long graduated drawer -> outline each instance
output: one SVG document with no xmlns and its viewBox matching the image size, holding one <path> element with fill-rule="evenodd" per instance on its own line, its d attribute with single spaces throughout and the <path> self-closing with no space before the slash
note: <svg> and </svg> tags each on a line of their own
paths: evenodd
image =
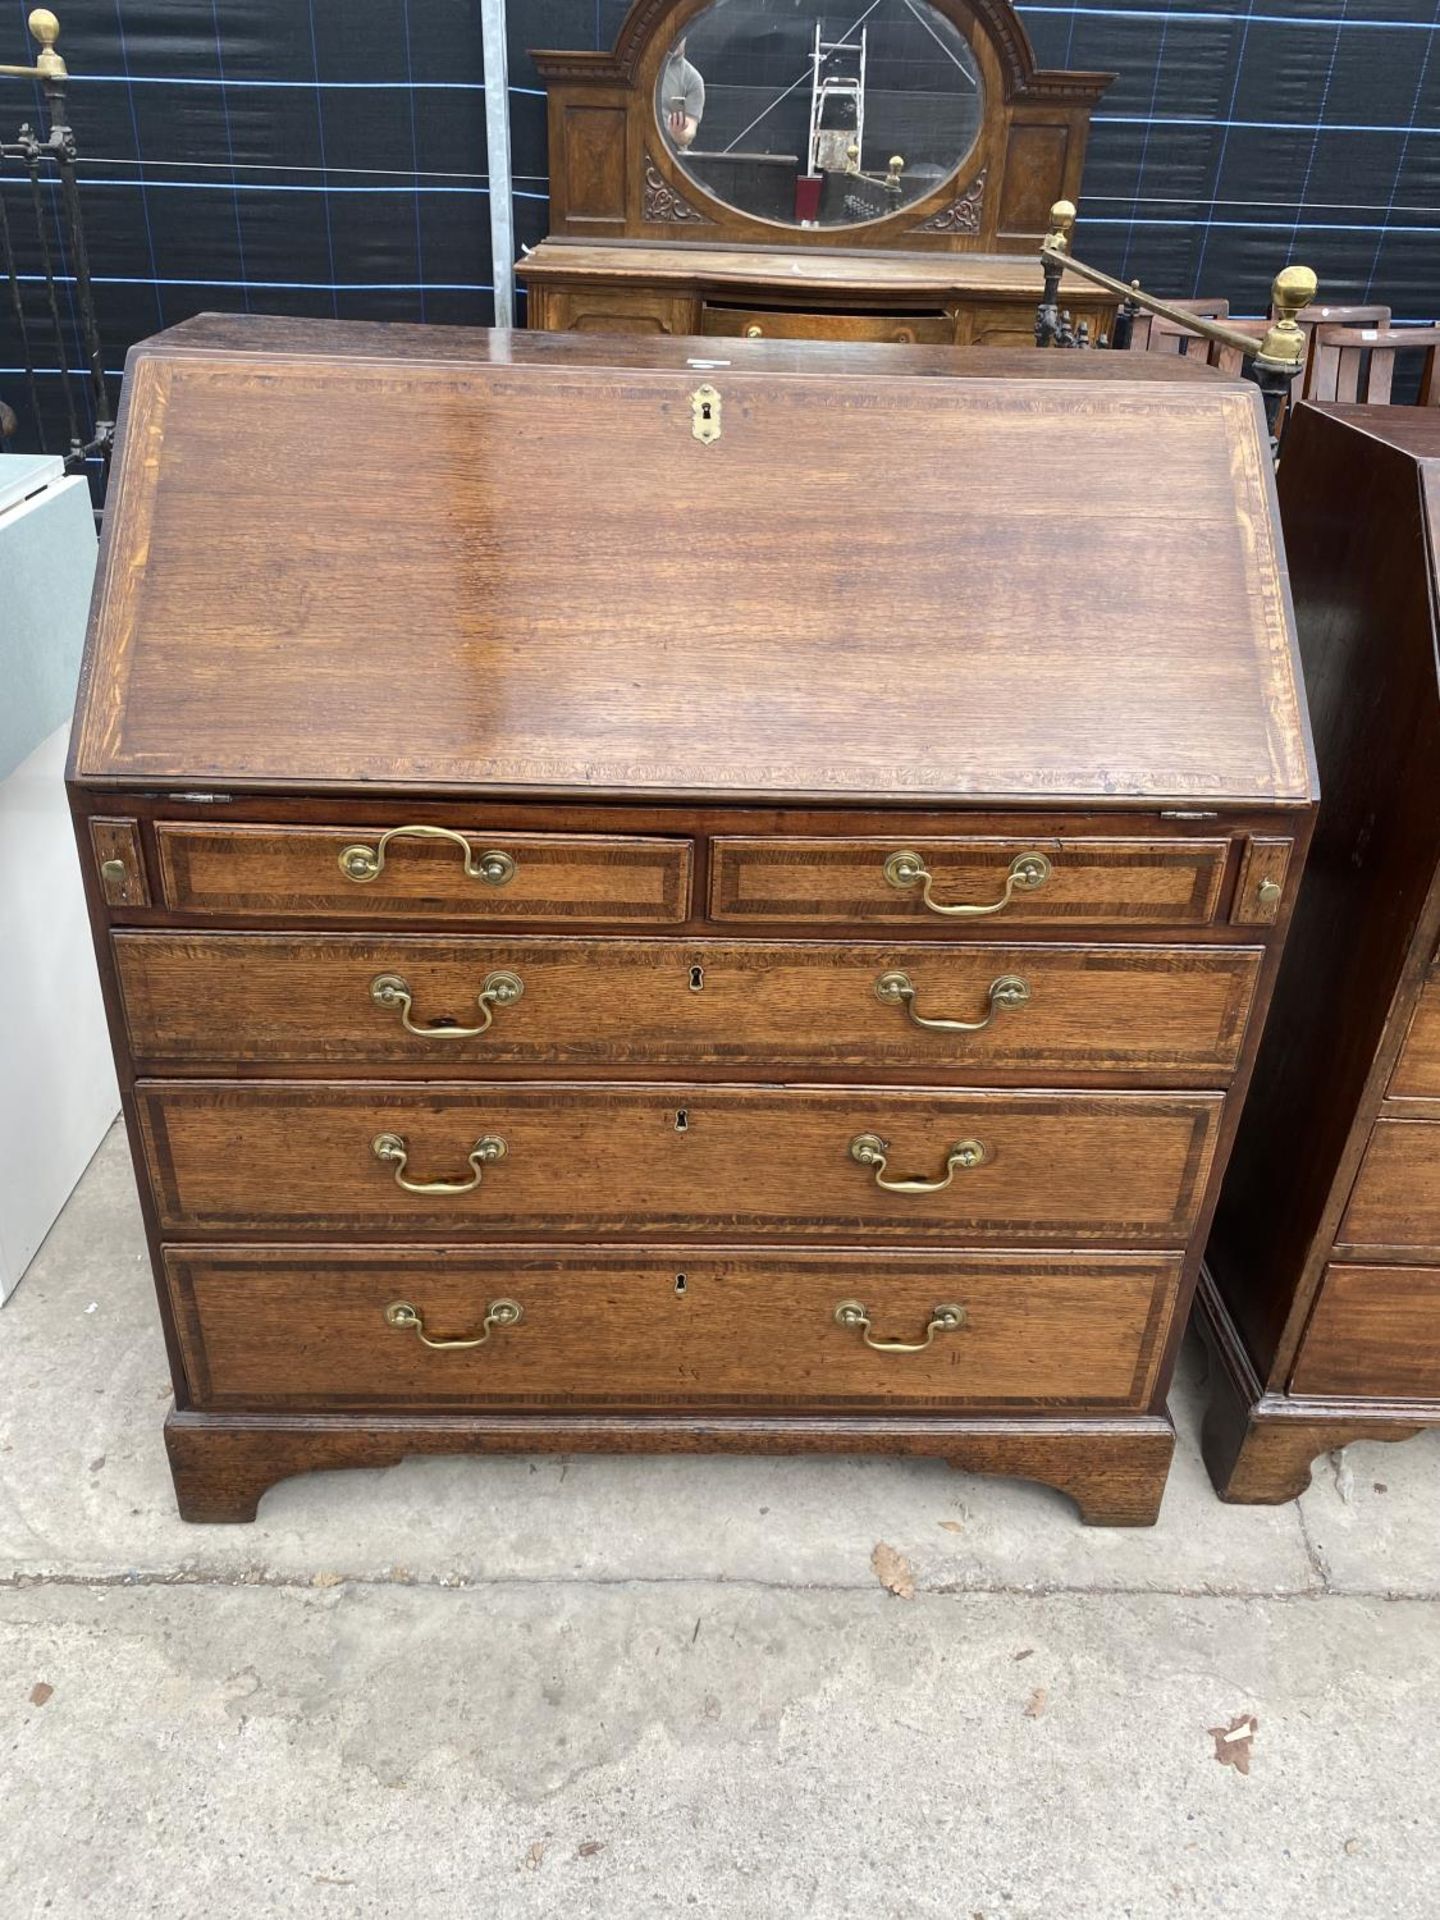
<svg viewBox="0 0 1440 1920">
<path fill-rule="evenodd" d="M 959 1093 L 856 1088 L 771 1090 L 722 1086 L 629 1087 L 603 1084 L 323 1086 L 194 1082 L 137 1083 L 141 1129 L 162 1231 L 362 1237 L 371 1233 L 607 1239 L 684 1235 L 714 1239 L 755 1233 L 790 1239 L 1179 1247 L 1186 1242 L 1206 1179 L 1222 1106 L 1220 1095 Z"/>
<path fill-rule="evenodd" d="M 821 1253 L 755 1249 L 391 1248 L 192 1247 L 167 1248 L 163 1263 L 196 1404 L 209 1407 L 539 1405 L 566 1401 L 594 1408 L 661 1404 L 752 1405 L 774 1396 L 814 1405 L 1140 1406 L 1151 1385 L 1173 1309 L 1181 1262 L 1173 1256 Z"/>
<path fill-rule="evenodd" d="M 116 934 L 114 948 L 130 1046 L 143 1072 L 321 1067 L 346 1076 L 403 1067 L 437 1076 L 464 1076 L 490 1065 L 584 1067 L 708 1065 L 768 1074 L 775 1065 L 851 1071 L 881 1066 L 970 1073 L 1091 1074 L 1218 1085 L 1234 1070 L 1256 984 L 1261 950 L 1233 947 L 761 942 L 495 937 L 131 933 Z"/>
</svg>

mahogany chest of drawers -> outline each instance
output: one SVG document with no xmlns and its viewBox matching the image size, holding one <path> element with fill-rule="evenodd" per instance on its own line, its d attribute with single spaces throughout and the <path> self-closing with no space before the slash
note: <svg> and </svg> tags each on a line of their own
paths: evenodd
<svg viewBox="0 0 1440 1920">
<path fill-rule="evenodd" d="M 721 362 L 704 345 L 206 318 L 135 350 L 128 370 L 120 452 L 75 737 L 71 789 L 176 1391 L 166 1431 L 182 1512 L 196 1520 L 244 1520 L 273 1481 L 303 1470 L 493 1449 L 886 1450 L 1055 1483 L 1095 1521 L 1152 1521 L 1173 1445 L 1165 1389 L 1310 831 L 1312 784 L 1257 396 L 1213 375 L 1132 373 L 1132 358 L 736 343 Z"/>
<path fill-rule="evenodd" d="M 1440 414 L 1433 409 L 1345 406 L 1301 407 L 1288 430 L 1279 493 L 1324 796 L 1277 998 L 1211 1241 L 1200 1319 L 1215 1353 L 1205 1453 L 1221 1494 L 1234 1501 L 1283 1502 L 1307 1486 L 1315 1456 L 1359 1438 L 1402 1439 L 1440 1421 L 1440 697 L 1437 681 L 1440 593 Z"/>
</svg>

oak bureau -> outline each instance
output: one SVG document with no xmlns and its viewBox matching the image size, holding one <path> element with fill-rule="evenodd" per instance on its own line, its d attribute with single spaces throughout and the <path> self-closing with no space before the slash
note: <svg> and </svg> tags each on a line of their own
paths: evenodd
<svg viewBox="0 0 1440 1920">
<path fill-rule="evenodd" d="M 1173 1444 L 1165 1390 L 1309 836 L 1315 794 L 1256 392 L 1178 359 L 975 350 L 587 338 L 203 317 L 134 350 L 72 755 L 71 791 L 176 1391 L 165 1434 L 184 1515 L 242 1521 L 281 1477 L 432 1452 L 551 1449 L 866 1450 L 932 1455 L 1065 1488 L 1092 1522 L 1154 1520 Z"/>
</svg>

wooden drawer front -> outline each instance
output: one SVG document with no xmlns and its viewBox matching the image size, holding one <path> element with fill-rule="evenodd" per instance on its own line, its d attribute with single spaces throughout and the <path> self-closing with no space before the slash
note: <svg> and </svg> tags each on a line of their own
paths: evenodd
<svg viewBox="0 0 1440 1920">
<path fill-rule="evenodd" d="M 1191 926 L 1209 923 L 1216 911 L 1229 842 L 1021 839 L 900 838 L 880 839 L 718 839 L 713 843 L 709 914 L 718 921 L 880 923 L 960 930 L 1015 924 L 1069 923 Z M 904 853 L 914 854 L 933 878 L 929 891 L 937 905 L 996 906 L 1010 890 L 1010 899 L 993 914 L 956 916 L 937 912 L 925 903 L 923 882 L 899 887 L 887 880 L 887 862 Z M 1042 855 L 1050 870 L 1038 887 L 1011 886 L 1012 867 L 1030 853 Z"/>
<path fill-rule="evenodd" d="M 956 333 L 954 318 L 943 313 L 887 313 L 795 312 L 707 306 L 703 309 L 702 332 L 711 336 L 868 342 L 877 343 L 954 345 Z M 1033 344 L 1033 324 L 1029 344 Z"/>
<path fill-rule="evenodd" d="M 1394 1095 L 1440 1099 L 1440 976 L 1431 976 L 1422 989 L 1399 1057 L 1392 1074 L 1389 1090 Z"/>
<path fill-rule="evenodd" d="M 1235 1064 L 1258 972 L 1259 952 L 1247 949 L 685 942 L 129 932 L 113 939 L 132 1050 L 145 1071 L 323 1066 L 347 1075 L 404 1065 L 440 1076 L 473 1073 L 477 1065 L 723 1065 L 768 1071 L 778 1062 L 839 1069 L 922 1066 L 943 1069 L 1228 1076 Z M 933 1031 L 914 1024 L 911 1008 L 921 1017 L 990 1022 L 978 1032 Z M 438 1019 L 481 1032 L 454 1038 L 407 1031 Z"/>
<path fill-rule="evenodd" d="M 1440 1400 L 1440 1269 L 1332 1265 L 1328 1270 L 1290 1382 L 1292 1393 L 1334 1396 Z"/>
<path fill-rule="evenodd" d="M 164 1263 L 192 1394 L 200 1407 L 546 1406 L 799 1405 L 1062 1407 L 1145 1405 L 1172 1312 L 1180 1265 L 1176 1258 L 788 1253 L 586 1248 L 388 1249 L 169 1248 Z M 873 1338 L 919 1342 L 937 1305 L 959 1305 L 963 1322 L 916 1353 L 876 1353 L 834 1316 L 845 1300 L 866 1308 Z M 516 1301 L 523 1315 L 514 1326 L 494 1326 L 482 1347 L 436 1351 L 384 1317 L 392 1302 L 415 1307 L 428 1338 L 474 1337 L 496 1299 Z"/>
<path fill-rule="evenodd" d="M 875 1088 L 764 1090 L 706 1086 L 519 1085 L 323 1087 L 141 1082 L 137 1092 L 158 1211 L 167 1232 L 289 1231 L 314 1237 L 416 1231 L 455 1235 L 601 1239 L 673 1236 L 925 1240 L 1180 1247 L 1188 1236 L 1212 1153 L 1221 1097 L 1200 1095 L 1048 1095 L 917 1092 Z M 865 1134 L 892 1143 L 886 1178 L 941 1178 L 959 1142 L 980 1141 L 986 1158 L 933 1193 L 886 1192 L 850 1149 Z M 385 1134 L 404 1141 L 407 1180 L 455 1182 L 482 1176 L 467 1192 L 438 1195 L 404 1192 L 371 1144 Z M 486 1165 L 479 1142 L 499 1137 L 505 1157 Z"/>
<path fill-rule="evenodd" d="M 465 835 L 475 867 L 491 854 L 503 856 L 494 870 L 508 875 L 499 883 L 466 873 L 467 854 L 456 840 L 403 835 L 392 838 L 384 849 L 383 868 L 374 878 L 355 882 L 341 870 L 340 855 L 351 847 L 375 852 L 385 830 L 374 827 L 215 826 L 159 823 L 156 834 L 165 905 L 184 913 L 398 921 L 433 918 L 470 922 L 551 921 L 681 922 L 689 912 L 691 849 L 687 841 L 625 837 L 473 831 Z"/>
<path fill-rule="evenodd" d="M 1434 1249 L 1440 1258 L 1440 1119 L 1410 1120 L 1383 1118 L 1376 1122 L 1338 1233 L 1336 1244 L 1405 1247 Z"/>
</svg>

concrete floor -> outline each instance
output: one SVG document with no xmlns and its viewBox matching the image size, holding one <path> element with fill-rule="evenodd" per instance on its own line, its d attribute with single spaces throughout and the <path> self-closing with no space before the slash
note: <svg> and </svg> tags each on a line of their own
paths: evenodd
<svg viewBox="0 0 1440 1920">
<path fill-rule="evenodd" d="M 1160 1525 L 1150 1533 L 1085 1531 L 1060 1495 L 1026 1484 L 965 1478 L 936 1462 L 559 1458 L 424 1463 L 288 1481 L 267 1496 L 255 1527 L 187 1529 L 175 1517 L 159 1429 L 169 1392 L 124 1144 L 108 1140 L 0 1322 L 0 1910 L 9 1920 L 142 1917 L 638 1915 L 944 1917 L 948 1920 L 1141 1920 L 1176 1915 L 1422 1917 L 1440 1913 L 1440 1432 L 1399 1447 L 1365 1444 L 1318 1466 L 1312 1492 L 1285 1509 L 1225 1509 L 1213 1497 L 1195 1451 L 1198 1361 L 1191 1355 L 1174 1402 L 1182 1440 Z M 881 1540 L 909 1559 L 918 1591 L 909 1601 L 882 1590 L 870 1562 Z M 1213 1734 L 1253 1714 L 1249 1775 L 1217 1762 Z"/>
</svg>

